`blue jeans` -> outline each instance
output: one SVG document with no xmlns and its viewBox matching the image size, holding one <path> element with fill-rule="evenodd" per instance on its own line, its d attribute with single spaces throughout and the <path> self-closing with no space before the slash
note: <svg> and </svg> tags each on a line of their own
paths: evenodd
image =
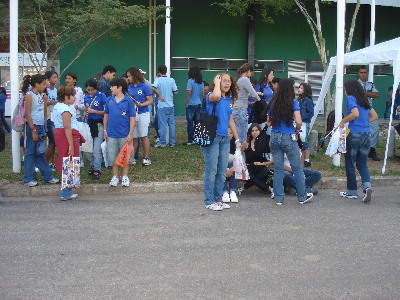
<svg viewBox="0 0 400 300">
<path fill-rule="evenodd" d="M 194 130 L 194 126 L 200 122 L 200 118 L 201 106 L 200 104 L 198 105 L 189 105 L 186 109 L 187 130 L 188 138 L 188 142 L 193 142 Z"/>
<path fill-rule="evenodd" d="M 245 109 L 233 109 L 233 112 L 232 112 L 235 123 L 237 130 L 240 142 L 242 143 L 246 140 L 247 136 L 248 126 L 248 119 L 247 110 Z"/>
<path fill-rule="evenodd" d="M 37 133 L 40 141 L 34 142 L 32 138 L 32 131 L 27 123 L 25 126 L 25 133 L 26 141 L 24 157 L 24 171 L 23 182 L 27 183 L 34 180 L 36 176 L 35 167 L 38 167 L 42 177 L 43 181 L 47 182 L 53 179 L 51 167 L 48 164 L 45 158 L 46 142 L 46 137 L 45 126 L 36 125 Z"/>
<path fill-rule="evenodd" d="M 158 130 L 160 138 L 160 144 L 164 146 L 167 144 L 166 139 L 167 129 L 167 125 L 169 128 L 169 144 L 170 146 L 174 146 L 176 142 L 175 139 L 175 126 L 174 111 L 174 107 L 166 107 L 164 108 L 158 108 Z"/>
<path fill-rule="evenodd" d="M 347 151 L 345 154 L 345 163 L 347 182 L 347 194 L 358 196 L 357 187 L 357 183 L 354 164 L 356 164 L 357 170 L 359 171 L 362 181 L 362 189 L 364 190 L 371 187 L 370 177 L 369 170 L 367 164 L 367 158 L 370 145 L 370 132 L 364 132 L 362 133 L 350 133 L 347 138 Z"/>
<path fill-rule="evenodd" d="M 86 151 L 86 156 L 89 161 L 95 170 L 101 171 L 101 164 L 103 160 L 103 156 L 101 148 L 101 144 L 103 143 L 104 137 L 104 132 L 103 125 L 99 123 L 98 126 L 98 136 L 94 138 L 93 139 L 93 153 L 87 152 Z"/>
<path fill-rule="evenodd" d="M 293 140 L 291 134 L 284 134 L 275 132 L 271 132 L 270 145 L 274 166 L 274 175 L 273 188 L 276 202 L 284 202 L 284 188 L 283 184 L 284 174 L 284 154 L 286 153 L 290 163 L 296 188 L 298 200 L 301 201 L 306 199 L 305 182 L 305 178 L 301 164 L 299 148 L 296 140 Z"/>
<path fill-rule="evenodd" d="M 204 157 L 204 183 L 205 205 L 209 205 L 216 202 L 221 202 L 223 192 L 224 184 L 226 177 L 226 170 L 228 165 L 230 142 L 228 137 L 220 136 L 216 136 L 216 137 L 211 145 L 207 147 L 200 147 Z"/>
<path fill-rule="evenodd" d="M 8 124 L 5 118 L 5 110 L 0 110 L 0 118 L 2 122 L 4 127 L 7 131 L 9 133 L 11 133 L 11 129 Z"/>
<path fill-rule="evenodd" d="M 55 145 L 54 133 L 55 129 L 54 121 L 53 123 L 49 118 L 47 121 L 47 134 L 49 141 L 49 146 L 52 146 L 53 148 L 57 147 Z"/>
<path fill-rule="evenodd" d="M 310 129 L 310 123 L 306 123 L 306 135 L 305 140 L 303 144 L 303 149 L 301 150 L 310 150 L 309 144 L 308 141 Z"/>
<path fill-rule="evenodd" d="M 65 188 L 61 190 L 60 193 L 60 198 L 67 198 L 71 197 L 73 193 L 71 188 Z"/>
<path fill-rule="evenodd" d="M 317 171 L 303 168 L 303 170 L 305 177 L 305 184 L 306 192 L 310 192 L 312 187 L 321 179 L 321 173 Z M 285 186 L 289 187 L 294 188 L 296 187 L 294 178 L 293 174 L 287 171 L 284 171 L 284 179 L 283 181 Z"/>
<path fill-rule="evenodd" d="M 232 176 L 226 178 L 225 183 L 224 181 L 224 186 L 223 190 L 224 192 L 227 191 L 227 192 L 234 191 L 238 192 L 238 187 L 237 180 L 235 177 L 235 172 L 233 172 Z M 234 163 L 228 163 L 228 168 L 232 168 L 233 164 Z"/>
</svg>

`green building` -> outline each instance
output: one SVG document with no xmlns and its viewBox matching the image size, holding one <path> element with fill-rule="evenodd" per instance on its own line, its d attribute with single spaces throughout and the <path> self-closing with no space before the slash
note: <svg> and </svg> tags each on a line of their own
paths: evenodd
<svg viewBox="0 0 400 300">
<path fill-rule="evenodd" d="M 171 75 L 177 82 L 179 94 L 175 96 L 175 115 L 185 115 L 185 99 L 188 68 L 194 65 L 200 66 L 203 70 L 203 80 L 210 82 L 217 72 L 228 71 L 235 74 L 238 67 L 248 59 L 248 18 L 230 16 L 218 6 L 213 4 L 216 0 L 189 1 L 185 0 L 171 0 Z M 263 22 L 260 13 L 256 15 L 254 27 L 255 37 L 255 66 L 257 71 L 261 71 L 264 66 L 272 67 L 278 77 L 293 77 L 297 82 L 308 81 L 313 87 L 314 97 L 317 99 L 322 78 L 322 69 L 318 53 L 312 37 L 311 31 L 304 16 L 295 8 L 286 14 L 274 16 L 274 24 Z M 135 28 L 122 32 L 123 39 L 105 39 L 92 46 L 70 66 L 67 72 L 75 72 L 78 76 L 78 85 L 83 86 L 86 79 L 93 77 L 108 63 L 117 67 L 117 75 L 121 75 L 132 65 L 147 71 L 146 77 L 152 82 L 158 64 L 164 64 L 164 28 L 165 18 L 152 23 L 151 27 Z M 376 44 L 399 36 L 400 21 L 398 17 L 400 8 L 376 6 Z M 336 56 L 336 3 L 321 4 L 321 19 L 329 56 Z M 362 5 L 358 15 L 351 50 L 359 49 L 369 45 L 370 17 L 370 5 Z M 380 98 L 374 103 L 378 113 L 382 118 L 387 96 L 387 88 L 394 83 L 390 67 L 375 67 L 375 73 L 381 73 L 376 76 L 374 82 L 380 92 Z M 69 48 L 62 51 L 60 58 L 61 70 L 74 58 L 78 49 Z M 355 4 L 347 4 L 346 21 L 348 28 L 355 8 Z M 351 77 L 358 68 L 348 68 Z M 146 4 L 150 1 L 144 1 L 137 1 Z M 154 4 L 155 0 L 149 2 Z"/>
</svg>

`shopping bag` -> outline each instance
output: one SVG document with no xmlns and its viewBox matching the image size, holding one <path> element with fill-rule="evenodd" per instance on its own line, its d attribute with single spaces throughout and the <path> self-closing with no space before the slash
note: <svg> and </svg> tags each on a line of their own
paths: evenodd
<svg viewBox="0 0 400 300">
<path fill-rule="evenodd" d="M 235 173 L 235 179 L 248 180 L 250 179 L 249 173 L 246 165 L 241 152 L 240 149 L 236 149 L 234 156 L 233 166 Z"/>
<path fill-rule="evenodd" d="M 216 136 L 216 132 L 218 121 L 218 116 L 215 115 L 216 104 L 214 103 L 212 112 L 211 116 L 204 113 L 201 114 L 200 118 L 200 122 L 195 126 L 194 135 L 194 141 L 200 146 L 206 147 L 210 146 L 213 142 Z"/>
<path fill-rule="evenodd" d="M 347 152 L 346 145 L 346 138 L 349 132 L 347 125 L 346 125 L 342 128 L 338 127 L 334 129 L 329 143 L 327 148 L 325 154 L 329 156 L 332 156 L 339 153 L 345 153 Z"/>
<path fill-rule="evenodd" d="M 103 144 L 102 142 L 101 147 L 103 158 L 105 165 L 106 169 L 109 166 L 107 158 L 107 141 L 103 141 Z"/>
<path fill-rule="evenodd" d="M 133 151 L 133 147 L 132 142 L 126 142 L 125 144 L 120 151 L 114 163 L 115 164 L 121 167 L 123 167 L 129 165 L 129 161 Z"/>
<path fill-rule="evenodd" d="M 78 122 L 78 126 L 80 134 L 85 138 L 86 142 L 81 145 L 80 147 L 80 151 L 85 152 L 93 152 L 93 139 L 91 134 L 89 125 L 85 122 Z"/>
<path fill-rule="evenodd" d="M 71 156 L 67 157 L 63 157 L 62 166 L 62 171 L 61 190 L 66 188 L 79 187 L 80 185 L 80 157 L 74 157 Z"/>
</svg>

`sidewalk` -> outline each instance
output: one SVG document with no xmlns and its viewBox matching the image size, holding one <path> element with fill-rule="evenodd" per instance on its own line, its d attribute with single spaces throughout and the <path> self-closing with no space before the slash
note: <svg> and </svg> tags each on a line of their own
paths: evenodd
<svg viewBox="0 0 400 300">
<path fill-rule="evenodd" d="M 146 194 L 151 193 L 170 193 L 193 192 L 203 192 L 203 181 L 189 181 L 187 182 L 162 182 L 140 183 L 131 183 L 129 187 L 111 187 L 107 184 L 85 184 L 75 191 L 81 195 L 103 196 L 116 195 Z M 0 187 L 0 191 L 4 197 L 30 197 L 59 196 L 60 184 L 52 185 L 39 183 L 38 187 L 28 187 L 21 184 L 9 184 Z M 320 190 L 327 189 L 333 189 L 340 190 L 345 189 L 347 179 L 343 177 L 328 177 L 323 179 L 316 185 Z M 393 187 L 400 186 L 400 176 L 371 176 L 372 186 L 380 187 L 387 186 Z M 105 199 L 109 200 L 109 197 L 99 197 L 99 200 Z M 360 177 L 357 177 L 357 178 L 360 183 Z"/>
</svg>

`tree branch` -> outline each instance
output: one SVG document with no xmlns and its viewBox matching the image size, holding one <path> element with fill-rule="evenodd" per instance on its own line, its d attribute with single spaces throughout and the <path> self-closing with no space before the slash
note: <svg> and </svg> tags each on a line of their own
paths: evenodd
<svg viewBox="0 0 400 300">
<path fill-rule="evenodd" d="M 346 46 L 345 52 L 347 53 L 350 52 L 350 48 L 351 46 L 354 33 L 355 26 L 356 24 L 356 20 L 360 6 L 360 0 L 357 0 L 357 2 L 354 13 L 353 14 L 352 20 L 351 24 L 347 41 Z"/>
</svg>

